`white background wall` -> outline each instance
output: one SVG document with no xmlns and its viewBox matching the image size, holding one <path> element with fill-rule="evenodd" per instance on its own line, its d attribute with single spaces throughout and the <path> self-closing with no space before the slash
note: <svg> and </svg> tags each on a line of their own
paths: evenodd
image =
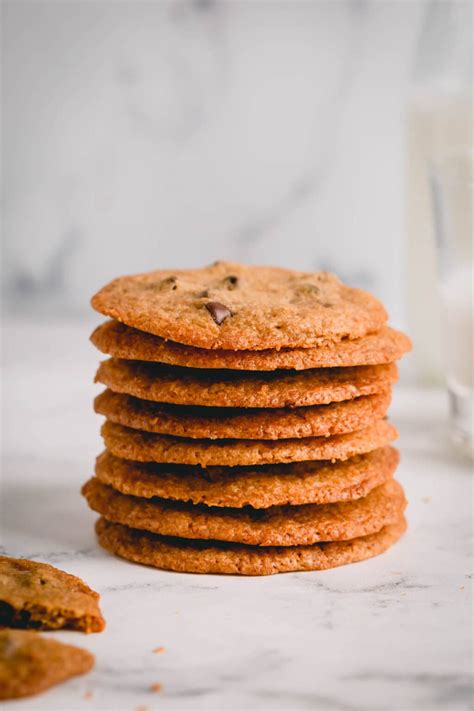
<svg viewBox="0 0 474 711">
<path fill-rule="evenodd" d="M 330 268 L 352 284 L 370 288 L 386 302 L 394 323 L 404 323 L 404 178 L 406 153 L 404 118 L 417 54 L 434 6 L 429 2 L 395 0 L 273 1 L 80 1 L 8 0 L 3 3 L 4 301 L 9 312 L 55 315 L 87 314 L 89 295 L 112 276 L 151 268 L 201 265 L 219 258 L 285 265 L 306 269 Z"/>
</svg>

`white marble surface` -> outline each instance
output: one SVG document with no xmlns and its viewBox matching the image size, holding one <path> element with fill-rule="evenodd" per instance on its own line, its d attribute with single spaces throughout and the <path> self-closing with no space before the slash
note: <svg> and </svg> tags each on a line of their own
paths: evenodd
<svg viewBox="0 0 474 711">
<path fill-rule="evenodd" d="M 98 354 L 86 343 L 90 324 L 76 325 L 65 322 L 47 327 L 19 322 L 6 324 L 3 335 L 3 448 L 1 529 L 2 547 L 7 553 L 50 562 L 80 576 L 102 594 L 102 608 L 108 624 L 104 634 L 57 633 L 58 638 L 85 646 L 97 655 L 96 669 L 89 675 L 67 683 L 33 699 L 3 705 L 5 709 L 58 711 L 114 709 L 120 711 L 175 709 L 318 709 L 322 711 L 464 711 L 470 707 L 472 599 L 469 588 L 469 561 L 472 514 L 472 471 L 447 450 L 443 428 L 445 408 L 443 392 L 399 388 L 391 412 L 401 431 L 402 462 L 398 473 L 409 497 L 409 531 L 402 541 L 384 556 L 363 563 L 331 571 L 255 578 L 180 575 L 132 565 L 107 555 L 96 546 L 92 530 L 94 518 L 79 495 L 80 484 L 90 475 L 93 458 L 99 449 L 98 420 L 91 412 L 92 376 Z M 164 687 L 159 695 L 149 691 L 150 685 L 159 681 Z M 167 648 L 163 655 L 151 653 L 157 645 Z"/>
<path fill-rule="evenodd" d="M 431 43 L 439 50 L 440 38 L 428 21 L 444 10 L 424 1 L 334 0 L 233 0 L 146 0 L 96 1 L 4 0 L 4 22 L 4 166 L 5 292 L 12 308 L 27 311 L 46 309 L 61 314 L 87 310 L 88 295 L 117 274 L 157 267 L 195 266 L 222 258 L 305 268 L 331 268 L 355 285 L 373 289 L 389 307 L 393 320 L 403 321 L 402 268 L 403 264 L 404 118 L 406 101 L 418 54 L 429 70 L 433 65 Z M 453 12 L 446 3 L 443 29 Z"/>
</svg>

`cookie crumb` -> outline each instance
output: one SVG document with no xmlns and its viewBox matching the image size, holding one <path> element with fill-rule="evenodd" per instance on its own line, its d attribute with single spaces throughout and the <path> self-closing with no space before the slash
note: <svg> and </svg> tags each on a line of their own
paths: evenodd
<svg viewBox="0 0 474 711">
<path fill-rule="evenodd" d="M 164 652 L 165 652 L 165 647 L 162 646 L 158 646 L 151 651 L 156 654 L 160 654 Z"/>
<path fill-rule="evenodd" d="M 432 499 L 431 498 L 430 496 L 424 496 L 426 497 L 422 497 L 422 502 L 425 503 L 430 503 Z"/>
<path fill-rule="evenodd" d="M 93 698 L 93 693 L 91 690 L 87 690 L 84 694 L 84 698 L 86 699 L 90 699 Z"/>
<path fill-rule="evenodd" d="M 155 683 L 150 686 L 150 691 L 157 693 L 161 692 L 162 688 L 162 684 L 160 683 Z"/>
</svg>

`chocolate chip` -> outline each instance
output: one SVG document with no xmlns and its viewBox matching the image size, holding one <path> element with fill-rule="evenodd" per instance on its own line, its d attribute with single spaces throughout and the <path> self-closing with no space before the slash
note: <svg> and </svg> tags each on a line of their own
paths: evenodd
<svg viewBox="0 0 474 711">
<path fill-rule="evenodd" d="M 297 290 L 302 293 L 315 294 L 315 295 L 319 294 L 321 290 L 318 286 L 308 282 L 305 282 L 298 285 Z"/>
<path fill-rule="evenodd" d="M 177 290 L 177 276 L 170 276 L 166 278 L 156 282 L 152 282 L 146 285 L 148 288 L 160 291 L 169 290 Z"/>
<path fill-rule="evenodd" d="M 232 290 L 238 287 L 238 277 L 234 275 L 229 275 L 223 279 L 223 283 L 225 287 L 226 286 L 228 290 Z"/>
<path fill-rule="evenodd" d="M 218 302 L 208 302 L 205 306 L 208 311 L 217 325 L 220 325 L 224 320 L 233 315 L 229 308 L 222 304 Z"/>
<path fill-rule="evenodd" d="M 177 280 L 176 276 L 171 276 L 166 278 L 162 281 L 162 286 L 163 288 L 170 287 L 172 291 L 177 289 Z"/>
<path fill-rule="evenodd" d="M 196 294 L 197 298 L 205 298 L 209 296 L 209 293 L 207 289 L 200 291 L 197 295 Z"/>
</svg>

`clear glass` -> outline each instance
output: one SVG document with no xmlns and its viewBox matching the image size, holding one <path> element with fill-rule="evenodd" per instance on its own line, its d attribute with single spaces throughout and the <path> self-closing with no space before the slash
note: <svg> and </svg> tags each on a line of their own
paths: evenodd
<svg viewBox="0 0 474 711">
<path fill-rule="evenodd" d="M 473 228 L 473 179 L 474 157 L 471 143 L 470 147 L 458 149 L 438 160 L 431 168 L 431 182 L 433 202 L 435 234 L 438 260 L 439 292 L 441 307 L 441 330 L 447 386 L 449 395 L 451 437 L 456 447 L 474 458 L 474 272 L 473 249 L 474 245 Z"/>
<path fill-rule="evenodd" d="M 431 164 L 456 147 L 472 145 L 473 32 L 473 6 L 471 1 L 456 0 L 455 2 L 433 2 L 421 3 L 422 19 L 415 49 L 407 111 L 407 177 L 406 210 L 407 222 L 405 295 L 407 307 L 406 312 L 410 331 L 414 341 L 413 361 L 419 380 L 427 384 L 440 383 L 444 374 L 444 367 L 439 347 L 441 339 L 439 316 L 439 295 L 437 269 L 437 256 L 433 235 L 433 213 L 430 189 L 429 173 Z"/>
</svg>

